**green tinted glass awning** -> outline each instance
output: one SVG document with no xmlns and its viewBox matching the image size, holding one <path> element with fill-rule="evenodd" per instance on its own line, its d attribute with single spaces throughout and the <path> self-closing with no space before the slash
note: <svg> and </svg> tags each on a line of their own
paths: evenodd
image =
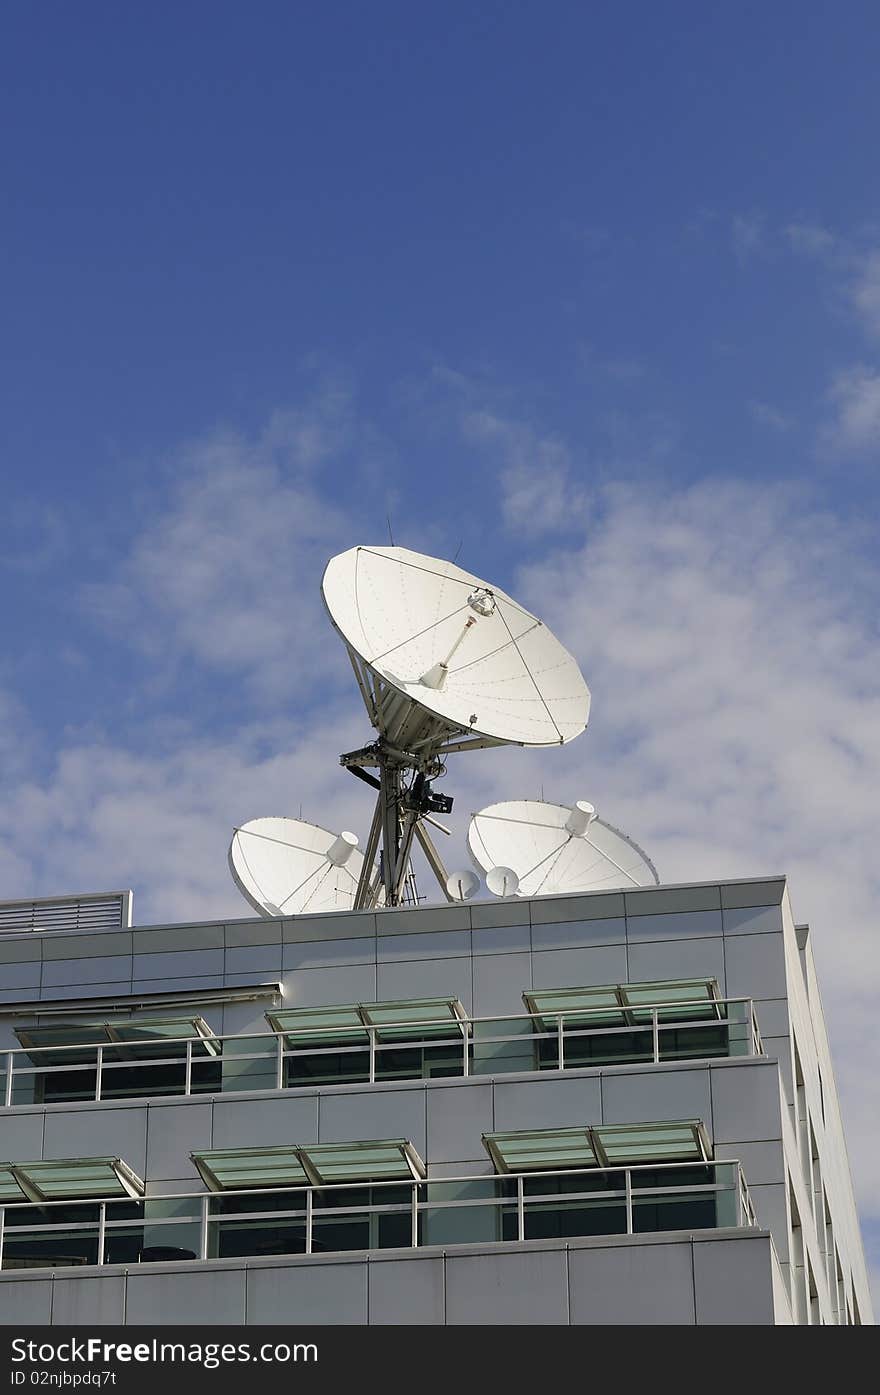
<svg viewBox="0 0 880 1395">
<path fill-rule="evenodd" d="M 355 1045 L 367 1043 L 369 1039 L 357 1004 L 316 1008 L 295 1009 L 265 1013 L 266 1018 L 273 1031 L 287 1033 L 287 1045 L 292 1048 L 314 1045 Z"/>
<path fill-rule="evenodd" d="M 718 986 L 715 979 L 694 979 L 671 982 L 655 982 L 620 985 L 622 1000 L 629 1009 L 635 1009 L 644 1004 L 669 1006 L 658 1010 L 658 1021 L 669 1021 L 704 1020 L 708 1017 L 716 1018 L 720 1017 Z M 641 1011 L 631 1011 L 631 1017 L 634 1022 L 650 1022 L 652 1018 L 651 1010 L 646 1008 Z"/>
<path fill-rule="evenodd" d="M 597 1127 L 593 1130 L 598 1152 L 606 1158 L 609 1165 L 649 1162 L 702 1161 L 709 1157 L 708 1142 L 700 1120 Z"/>
<path fill-rule="evenodd" d="M 655 1162 L 703 1161 L 710 1157 L 709 1145 L 701 1121 L 691 1120 L 679 1122 L 655 1122 L 633 1125 L 583 1126 L 561 1129 L 485 1134 L 483 1141 L 497 1171 L 503 1173 L 611 1166 Z"/>
<path fill-rule="evenodd" d="M 458 998 L 433 998 L 429 999 L 360 1004 L 360 1010 L 365 1022 L 376 1029 L 378 1039 L 383 1040 L 458 1036 L 461 1029 L 468 1029 L 467 1013 Z"/>
<path fill-rule="evenodd" d="M 145 1184 L 124 1161 L 118 1158 L 80 1158 L 11 1163 L 0 1166 L 0 1179 L 6 1174 L 18 1185 L 20 1194 L 16 1199 L 26 1198 L 31 1201 L 45 1201 L 88 1198 L 143 1197 Z M 0 1186 L 10 1184 L 0 1180 Z"/>
<path fill-rule="evenodd" d="M 14 1173 L 10 1164 L 2 1164 L 0 1168 L 0 1203 L 7 1202 L 16 1202 L 30 1199 L 23 1190 Z"/>
<path fill-rule="evenodd" d="M 411 1041 L 450 1036 L 468 1028 L 468 1017 L 458 998 L 432 998 L 432 999 L 341 1005 L 331 1007 L 294 1009 L 264 1014 L 272 1029 L 286 1034 L 287 1045 L 292 1049 L 308 1046 L 355 1045 L 369 1042 L 369 1028 L 373 1028 L 378 1041 L 401 1040 Z"/>
<path fill-rule="evenodd" d="M 499 1133 L 483 1135 L 483 1141 L 498 1172 L 504 1173 L 524 1171 L 593 1167 L 599 1165 L 588 1128 L 582 1127 L 576 1128 Z"/>
<path fill-rule="evenodd" d="M 95 1064 L 97 1046 L 117 1048 L 112 1053 L 105 1052 L 107 1059 L 133 1059 L 155 1057 L 186 1056 L 185 1041 L 173 1041 L 174 1038 L 194 1038 L 193 1056 L 219 1055 L 219 1046 L 212 1030 L 203 1018 L 195 1016 L 92 1023 L 65 1023 L 16 1029 L 16 1034 L 35 1066 Z"/>
<path fill-rule="evenodd" d="M 566 1027 L 622 1026 L 652 1022 L 652 1007 L 658 1006 L 658 1021 L 704 1020 L 708 1017 L 717 1019 L 721 1014 L 717 981 L 713 979 L 684 980 L 630 983 L 574 988 L 532 990 L 522 993 L 528 1012 L 537 1018 L 541 1031 L 555 1030 L 561 1013 Z"/>
<path fill-rule="evenodd" d="M 276 1188 L 363 1181 L 408 1180 L 424 1178 L 426 1169 L 412 1143 L 404 1139 L 392 1139 L 309 1145 L 287 1145 L 264 1148 L 249 1148 L 193 1153 L 191 1158 L 209 1189 L 219 1191 L 267 1187 Z"/>
<path fill-rule="evenodd" d="M 106 1024 L 111 1041 L 125 1044 L 127 1049 L 124 1055 L 132 1057 L 154 1057 L 165 1058 L 176 1055 L 186 1056 L 186 1041 L 179 1038 L 193 1039 L 192 1056 L 220 1055 L 221 1046 L 212 1030 L 203 1018 L 197 1016 L 184 1018 L 145 1019 Z"/>
<path fill-rule="evenodd" d="M 564 1014 L 564 1024 L 568 1026 L 610 1025 L 625 1026 L 626 1020 L 617 985 L 592 988 L 579 988 L 523 992 L 523 998 L 529 1012 L 537 1017 L 542 1030 L 548 1031 L 556 1027 L 559 1014 Z"/>
<path fill-rule="evenodd" d="M 411 1143 L 403 1139 L 394 1139 L 307 1146 L 299 1150 L 304 1165 L 317 1184 L 362 1181 L 385 1181 L 422 1179 L 427 1174 L 424 1163 Z"/>
<path fill-rule="evenodd" d="M 300 1161 L 297 1149 L 293 1144 L 262 1148 L 244 1148 L 192 1153 L 190 1157 L 210 1190 L 219 1191 L 268 1187 L 294 1187 L 308 1185 L 309 1179 Z"/>
</svg>

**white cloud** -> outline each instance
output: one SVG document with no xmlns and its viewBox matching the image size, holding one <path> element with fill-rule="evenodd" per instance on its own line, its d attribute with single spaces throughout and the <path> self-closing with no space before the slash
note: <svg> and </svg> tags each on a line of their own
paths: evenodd
<svg viewBox="0 0 880 1395">
<path fill-rule="evenodd" d="M 516 532 L 533 536 L 577 525 L 583 521 L 587 505 L 587 491 L 575 480 L 569 448 L 557 437 L 541 435 L 526 425 L 500 416 L 488 410 L 471 410 L 464 415 L 462 425 L 466 440 L 494 448 L 503 462 L 501 472 L 503 518 L 507 526 Z"/>
<path fill-rule="evenodd" d="M 858 365 L 838 374 L 831 387 L 830 396 L 833 406 L 833 418 L 825 430 L 825 444 L 828 448 L 843 451 L 849 454 L 864 454 L 880 449 L 880 372 L 863 365 Z"/>
<path fill-rule="evenodd" d="M 731 241 L 735 255 L 740 262 L 744 262 L 763 249 L 765 240 L 765 220 L 762 214 L 734 215 L 731 224 Z"/>
<path fill-rule="evenodd" d="M 853 302 L 865 328 L 872 336 L 880 336 L 880 250 L 873 250 L 863 258 L 852 287 Z"/>
<path fill-rule="evenodd" d="M 326 557 L 355 541 L 353 520 L 342 509 L 347 490 L 314 479 L 317 468 L 338 473 L 340 483 L 350 479 L 343 456 L 353 433 L 346 396 L 332 392 L 312 409 L 274 414 L 265 430 L 253 439 L 223 430 L 186 448 L 171 463 L 175 475 L 170 502 L 157 516 L 146 521 L 130 555 L 116 576 L 85 589 L 82 600 L 91 614 L 148 654 L 158 669 L 195 662 L 235 676 L 264 698 L 301 695 L 340 663 L 337 649 L 328 645 L 319 585 Z"/>
<path fill-rule="evenodd" d="M 771 404 L 758 400 L 751 400 L 748 404 L 748 410 L 753 419 L 760 425 L 768 427 L 777 432 L 785 432 L 791 429 L 793 423 L 791 417 Z"/>
</svg>

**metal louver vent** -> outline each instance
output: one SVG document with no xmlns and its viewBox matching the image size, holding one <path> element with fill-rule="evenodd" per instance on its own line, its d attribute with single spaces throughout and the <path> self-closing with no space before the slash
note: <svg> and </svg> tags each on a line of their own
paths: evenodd
<svg viewBox="0 0 880 1395">
<path fill-rule="evenodd" d="M 130 891 L 100 893 L 44 898 L 28 901 L 0 901 L 0 932 L 95 930 L 127 928 L 131 925 L 132 895 Z"/>
</svg>

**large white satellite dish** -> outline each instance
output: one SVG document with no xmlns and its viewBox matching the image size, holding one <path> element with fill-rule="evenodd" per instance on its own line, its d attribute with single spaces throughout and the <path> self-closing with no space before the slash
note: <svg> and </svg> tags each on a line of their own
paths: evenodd
<svg viewBox="0 0 880 1395">
<path fill-rule="evenodd" d="M 468 744 L 560 745 L 578 736 L 587 724 L 591 696 L 575 660 L 543 623 L 504 592 L 450 562 L 398 547 L 358 546 L 330 559 L 321 586 L 330 618 L 351 652 L 374 726 L 398 747 L 408 751 L 445 743 L 456 735 L 483 738 Z"/>
<path fill-rule="evenodd" d="M 363 870 L 355 897 L 356 909 L 377 904 L 377 887 L 381 882 L 387 905 L 397 905 L 406 893 L 412 843 L 417 838 L 447 899 L 459 899 L 425 827 L 433 814 L 451 811 L 452 798 L 432 792 L 431 783 L 445 772 L 446 754 L 505 744 L 539 747 L 563 745 L 584 731 L 589 716 L 590 694 L 574 658 L 541 621 L 505 593 L 449 562 L 403 548 L 358 546 L 331 558 L 325 570 L 321 589 L 331 621 L 343 639 L 377 740 L 340 758 L 342 764 L 379 791 L 365 853 L 367 868 L 379 857 L 379 883 Z"/>
<path fill-rule="evenodd" d="M 304 820 L 285 817 L 265 817 L 252 820 L 234 831 L 228 854 L 229 867 L 238 888 L 253 907 L 266 918 L 352 909 L 364 862 L 356 836 L 348 832 L 336 834 Z"/>
<path fill-rule="evenodd" d="M 467 837 L 468 849 L 476 866 L 485 873 L 501 864 L 513 870 L 519 879 L 517 894 L 523 896 L 655 885 L 659 882 L 657 872 L 646 853 L 627 835 L 596 816 L 592 805 L 582 801 L 569 808 L 541 801 L 520 800 L 499 803 L 486 807 L 471 818 Z"/>
</svg>

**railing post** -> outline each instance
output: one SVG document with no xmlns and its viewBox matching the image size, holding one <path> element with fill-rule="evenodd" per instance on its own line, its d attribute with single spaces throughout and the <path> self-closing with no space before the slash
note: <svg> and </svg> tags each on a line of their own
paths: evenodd
<svg viewBox="0 0 880 1395">
<path fill-rule="evenodd" d="M 518 1241 L 523 1242 L 525 1238 L 524 1192 L 524 1178 L 521 1173 L 517 1178 L 517 1235 Z"/>
<path fill-rule="evenodd" d="M 97 1264 L 100 1266 L 104 1264 L 106 1215 L 106 1202 L 101 1202 L 99 1208 L 98 1248 L 97 1257 Z"/>
<path fill-rule="evenodd" d="M 368 1026 L 369 1042 L 369 1083 L 374 1085 L 375 1081 L 376 1051 L 376 1036 L 374 1027 Z"/>
<path fill-rule="evenodd" d="M 102 1080 L 103 1058 L 104 1047 L 100 1045 L 97 1047 L 96 1066 L 96 1081 L 95 1100 L 100 1101 L 102 1097 Z"/>
<path fill-rule="evenodd" d="M 284 1048 L 283 1044 L 284 1040 L 283 1034 L 276 1032 L 276 1089 L 281 1090 L 284 1086 Z"/>
<path fill-rule="evenodd" d="M 312 1254 L 313 1232 L 313 1189 L 309 1187 L 306 1194 L 306 1223 L 305 1252 L 308 1256 Z"/>
<path fill-rule="evenodd" d="M 633 1214 L 632 1191 L 631 1173 L 630 1169 L 626 1169 L 625 1174 L 626 1202 L 626 1233 L 629 1235 L 633 1234 Z"/>
<path fill-rule="evenodd" d="M 463 1067 L 462 1071 L 463 1077 L 469 1077 L 469 1035 L 467 1025 L 463 1024 L 461 1029 L 463 1041 Z"/>
<path fill-rule="evenodd" d="M 7 1061 L 5 1091 L 5 1107 L 10 1107 L 12 1099 L 13 1085 L 14 1051 L 7 1051 Z"/>
<path fill-rule="evenodd" d="M 208 1249 L 209 1211 L 210 1193 L 205 1193 L 201 1199 L 200 1228 L 200 1259 L 205 1261 L 208 1257 Z"/>
<path fill-rule="evenodd" d="M 411 1247 L 418 1248 L 418 1183 L 414 1182 L 412 1188 L 411 1217 Z"/>
<path fill-rule="evenodd" d="M 3 1270 L 3 1251 L 4 1233 L 5 1211 L 5 1207 L 0 1207 L 0 1270 Z"/>
<path fill-rule="evenodd" d="M 655 1064 L 659 1064 L 659 1031 L 658 1010 L 656 1006 L 652 1009 L 652 1027 L 653 1049 L 653 1059 Z"/>
<path fill-rule="evenodd" d="M 565 1069 L 564 1056 L 564 1017 L 559 1013 L 557 1022 L 558 1069 L 561 1071 Z"/>
<path fill-rule="evenodd" d="M 185 1094 L 187 1096 L 191 1095 L 192 1069 L 192 1039 L 188 1038 L 186 1042 Z"/>
</svg>

